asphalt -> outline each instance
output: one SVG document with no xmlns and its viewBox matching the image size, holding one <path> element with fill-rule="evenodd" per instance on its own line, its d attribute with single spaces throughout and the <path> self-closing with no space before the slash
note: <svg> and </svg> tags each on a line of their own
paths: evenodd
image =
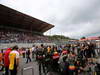
<svg viewBox="0 0 100 75">
<path fill-rule="evenodd" d="M 26 64 L 26 58 L 24 58 L 20 57 L 20 65 L 18 69 L 18 75 L 39 75 L 39 71 L 38 64 L 35 60 L 31 60 L 33 61 Z M 50 72 L 47 74 L 45 75 L 60 75 L 58 73 Z M 100 63 L 100 57 L 98 60 L 98 63 Z M 2 75 L 2 73 L 0 71 L 0 75 Z M 44 75 L 43 73 L 42 75 Z M 32 72 L 33 72 L 33 73 L 32 74 Z"/>
<path fill-rule="evenodd" d="M 32 60 L 33 61 L 26 64 L 26 59 L 24 57 L 24 60 L 21 56 L 20 61 L 20 65 L 18 71 L 18 75 L 23 75 L 21 74 L 26 75 L 39 75 L 38 67 L 38 63 L 37 62 Z M 32 74 L 32 72 L 33 72 L 33 73 Z"/>
<path fill-rule="evenodd" d="M 31 60 L 33 61 L 26 64 L 26 59 L 24 57 L 24 60 L 21 56 L 20 61 L 20 65 L 18 71 L 18 75 L 39 75 L 39 69 L 38 64 L 35 60 Z M 47 73 L 49 74 L 45 74 L 48 75 L 60 75 L 58 73 L 52 72 Z M 43 72 L 42 75 L 44 75 Z"/>
<path fill-rule="evenodd" d="M 27 63 L 26 62 L 26 58 L 24 58 L 20 57 L 20 65 L 18 69 L 18 74 L 16 75 L 39 75 L 39 69 L 38 64 L 35 60 L 34 58 L 31 62 Z M 45 75 L 60 75 L 54 72 L 50 72 L 47 74 Z M 0 75 L 3 75 L 3 72 L 1 70 Z M 44 75 L 44 73 L 40 74 L 43 75 Z"/>
</svg>

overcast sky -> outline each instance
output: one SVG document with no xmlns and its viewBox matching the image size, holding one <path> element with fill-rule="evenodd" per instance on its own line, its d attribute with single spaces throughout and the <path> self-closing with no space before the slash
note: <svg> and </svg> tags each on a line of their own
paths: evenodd
<svg viewBox="0 0 100 75">
<path fill-rule="evenodd" d="M 10 7 L 26 14 L 31 15 L 31 16 L 39 19 L 52 24 L 56 26 L 55 27 L 45 33 L 46 34 L 52 35 L 55 34 L 63 35 L 68 36 L 74 38 L 79 38 L 83 36 L 99 36 L 100 34 L 100 0 L 0 0 L 1 5 L 2 4 Z"/>
</svg>

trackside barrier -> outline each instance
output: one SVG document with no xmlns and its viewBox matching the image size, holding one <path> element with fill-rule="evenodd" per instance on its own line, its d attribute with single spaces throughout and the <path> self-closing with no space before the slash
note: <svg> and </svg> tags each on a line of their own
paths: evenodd
<svg viewBox="0 0 100 75">
<path fill-rule="evenodd" d="M 21 71 L 21 75 L 24 75 L 24 71 L 31 70 L 32 70 L 32 75 L 34 75 L 34 71 L 33 67 L 25 67 L 27 68 L 23 68 Z"/>
</svg>

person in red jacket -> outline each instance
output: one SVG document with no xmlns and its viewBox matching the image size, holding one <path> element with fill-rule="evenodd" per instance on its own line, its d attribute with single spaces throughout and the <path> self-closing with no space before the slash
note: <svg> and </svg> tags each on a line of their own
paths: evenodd
<svg viewBox="0 0 100 75">
<path fill-rule="evenodd" d="M 9 55 L 11 51 L 11 48 L 9 48 L 5 51 L 4 56 L 4 61 L 5 71 L 5 75 L 9 75 Z"/>
</svg>

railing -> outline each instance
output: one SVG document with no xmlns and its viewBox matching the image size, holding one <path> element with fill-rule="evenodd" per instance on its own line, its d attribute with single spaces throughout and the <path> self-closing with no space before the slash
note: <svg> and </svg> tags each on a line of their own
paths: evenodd
<svg viewBox="0 0 100 75">
<path fill-rule="evenodd" d="M 24 71 L 31 70 L 32 70 L 32 75 L 34 75 L 34 71 L 33 67 L 25 67 L 27 68 L 23 68 L 21 71 L 21 75 L 24 75 Z"/>
</svg>

